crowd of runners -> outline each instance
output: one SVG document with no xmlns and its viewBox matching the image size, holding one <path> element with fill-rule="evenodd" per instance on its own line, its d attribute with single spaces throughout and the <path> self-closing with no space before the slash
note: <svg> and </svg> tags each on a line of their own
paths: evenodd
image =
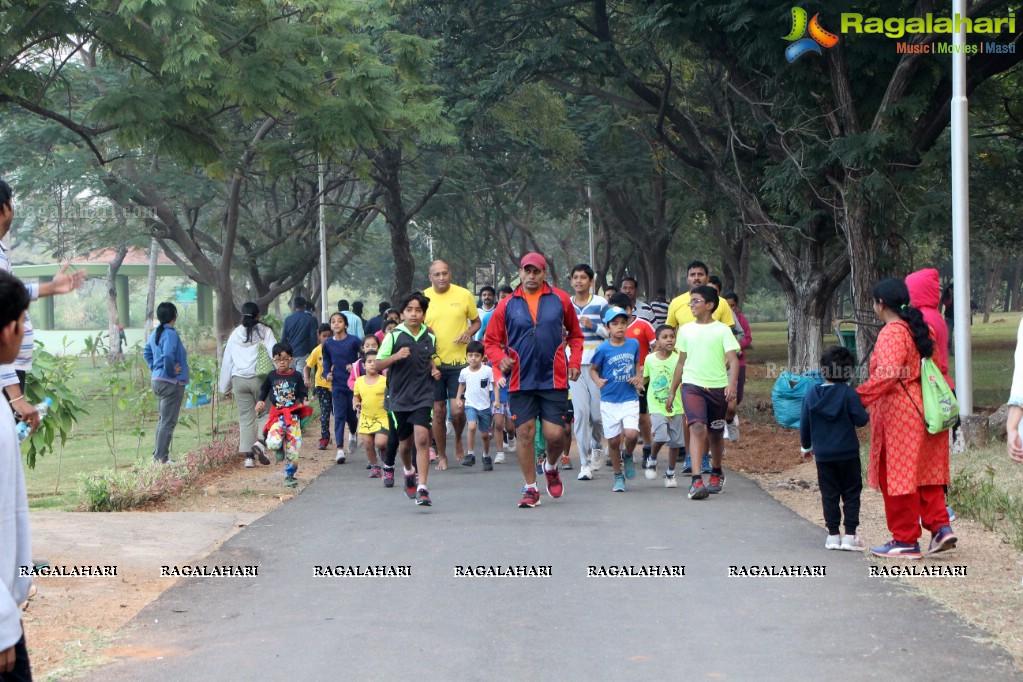
<svg viewBox="0 0 1023 682">
<path fill-rule="evenodd" d="M 563 496 L 562 472 L 572 470 L 579 481 L 593 481 L 605 465 L 612 470 L 612 491 L 625 492 L 640 468 L 648 479 L 662 478 L 664 487 L 677 488 L 676 474 L 689 477 L 688 496 L 696 501 L 721 492 L 726 481 L 722 465 L 724 440 L 739 440 L 738 407 L 745 378 L 745 353 L 752 336 L 734 293 L 722 295 L 720 282 L 701 261 L 687 266 L 688 291 L 669 302 L 662 291 L 649 303 L 639 298 L 636 278 L 628 277 L 598 294 L 595 273 L 589 265 L 579 264 L 570 272 L 571 294 L 550 285 L 545 257 L 529 252 L 520 260 L 518 288 L 484 286 L 477 296 L 453 282 L 449 264 L 439 259 L 429 265 L 430 288 L 409 293 L 394 305 L 382 301 L 379 316 L 365 322 L 342 301 L 328 323 L 318 325 L 305 300 L 296 298 L 279 342 L 253 305 L 227 344 L 220 390 L 237 394 L 241 428 L 239 448 L 249 468 L 257 461 L 269 464 L 268 450 L 285 463 L 286 483 L 294 486 L 307 396 L 319 404 L 319 450 L 335 447 L 335 462 L 345 464 L 361 444 L 370 476 L 391 488 L 400 474 L 406 494 L 420 505 L 432 505 L 428 482 L 430 472 L 448 469 L 447 440 L 452 438 L 455 463 L 490 471 L 510 458 L 518 461 L 524 478 L 519 507 L 528 508 L 540 505 L 539 477 L 551 498 Z M 255 365 L 265 355 L 265 378 Z M 270 411 L 258 425 L 254 414 Z"/>
</svg>

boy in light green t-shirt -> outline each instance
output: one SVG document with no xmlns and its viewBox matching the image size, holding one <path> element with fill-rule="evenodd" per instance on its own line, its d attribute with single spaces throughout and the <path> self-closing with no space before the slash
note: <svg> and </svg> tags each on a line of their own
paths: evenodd
<svg viewBox="0 0 1023 682">
<path fill-rule="evenodd" d="M 643 377 L 649 379 L 647 398 L 653 436 L 653 444 L 650 460 L 645 468 L 646 477 L 653 480 L 656 476 L 656 463 L 658 454 L 666 443 L 668 447 L 668 464 L 665 474 L 665 487 L 670 488 L 678 487 L 674 476 L 680 450 L 684 453 L 684 416 L 681 398 L 675 397 L 670 414 L 666 407 L 666 402 L 679 358 L 674 348 L 676 340 L 674 328 L 669 325 L 662 325 L 657 328 L 654 352 L 647 356 L 643 372 Z"/>
<path fill-rule="evenodd" d="M 696 320 L 679 328 L 676 348 L 680 353 L 668 399 L 668 411 L 674 411 L 672 406 L 681 383 L 682 399 L 689 431 L 688 452 L 702 453 L 707 451 L 708 441 L 711 453 L 711 472 L 707 487 L 703 483 L 702 478 L 693 461 L 692 482 L 689 492 L 690 499 L 698 500 L 707 498 L 709 494 L 720 493 L 724 484 L 724 475 L 721 466 L 725 417 L 729 406 L 734 408 L 738 379 L 738 343 L 729 327 L 713 319 L 713 312 L 720 303 L 717 290 L 710 286 L 701 286 L 692 290 L 689 304 Z"/>
</svg>

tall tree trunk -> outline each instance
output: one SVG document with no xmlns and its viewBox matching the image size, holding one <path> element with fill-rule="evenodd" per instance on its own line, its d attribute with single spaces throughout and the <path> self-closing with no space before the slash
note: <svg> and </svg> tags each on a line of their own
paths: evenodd
<svg viewBox="0 0 1023 682">
<path fill-rule="evenodd" d="M 107 290 L 108 338 L 108 363 L 113 364 L 123 359 L 124 355 L 120 345 L 120 324 L 116 291 L 116 278 L 118 271 L 126 256 L 129 247 L 123 242 L 118 249 L 114 259 L 108 266 L 108 272 L 106 280 Z"/>
<path fill-rule="evenodd" d="M 1021 301 L 1021 284 L 1023 284 L 1023 258 L 1017 258 L 1014 265 L 1011 279 L 1008 286 L 1007 297 L 1006 312 L 1018 312 L 1023 309 L 1023 301 Z"/>
<path fill-rule="evenodd" d="M 983 313 L 983 323 L 987 324 L 990 320 L 991 311 L 994 305 L 999 286 L 1001 283 L 1004 257 L 997 252 L 992 251 L 988 257 L 986 265 L 986 281 L 984 294 Z"/>
<path fill-rule="evenodd" d="M 149 255 L 149 266 L 147 280 L 147 293 L 146 308 L 144 326 L 144 341 L 148 338 L 154 327 L 155 312 L 156 304 L 156 291 L 157 269 L 158 259 L 160 251 L 160 246 L 156 237 L 152 237 Z"/>
<path fill-rule="evenodd" d="M 872 291 L 879 279 L 877 245 L 867 204 L 860 194 L 862 190 L 857 187 L 851 188 L 847 185 L 844 193 L 845 213 L 839 213 L 839 224 L 847 240 L 850 270 L 851 293 L 855 319 L 867 322 L 875 321 L 872 306 Z M 873 340 L 866 326 L 856 325 L 857 350 L 862 353 L 871 346 Z M 848 183 L 859 182 L 853 178 L 849 178 Z"/>
</svg>

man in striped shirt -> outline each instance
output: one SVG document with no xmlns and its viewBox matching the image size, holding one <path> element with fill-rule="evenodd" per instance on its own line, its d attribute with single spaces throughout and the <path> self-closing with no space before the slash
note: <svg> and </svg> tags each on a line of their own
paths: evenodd
<svg viewBox="0 0 1023 682">
<path fill-rule="evenodd" d="M 589 365 L 596 348 L 609 336 L 603 324 L 603 317 L 608 305 L 604 298 L 591 292 L 595 276 L 593 269 L 587 264 L 579 264 L 573 268 L 570 281 L 574 292 L 572 301 L 583 336 L 580 377 L 569 384 L 574 416 L 573 433 L 580 456 L 580 470 L 577 480 L 592 480 L 593 471 L 599 470 L 604 465 L 604 455 L 601 447 L 603 435 L 600 408 L 600 391 L 589 374 Z"/>
<path fill-rule="evenodd" d="M 7 399 L 16 413 L 34 429 L 38 426 L 40 418 L 35 407 L 30 404 L 24 395 L 26 377 L 32 366 L 32 355 L 34 344 L 34 331 L 27 311 L 24 326 L 24 336 L 19 353 L 13 364 L 0 364 L 0 385 L 3 389 Z M 39 284 L 25 284 L 31 300 L 36 300 L 40 297 L 71 292 L 81 286 L 86 276 L 85 271 L 66 273 L 69 266 L 65 265 L 51 282 Z M 9 232 L 13 222 L 14 210 L 11 187 L 0 179 L 0 270 L 11 274 L 12 268 L 7 247 L 3 242 Z"/>
</svg>

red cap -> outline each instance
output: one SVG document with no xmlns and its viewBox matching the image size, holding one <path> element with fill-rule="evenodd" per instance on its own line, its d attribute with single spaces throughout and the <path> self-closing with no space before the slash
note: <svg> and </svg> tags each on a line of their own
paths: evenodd
<svg viewBox="0 0 1023 682">
<path fill-rule="evenodd" d="M 530 252 L 523 256 L 520 262 L 520 267 L 524 268 L 527 266 L 532 266 L 540 270 L 545 270 L 547 267 L 547 263 L 544 257 L 540 254 L 536 252 Z"/>
</svg>

